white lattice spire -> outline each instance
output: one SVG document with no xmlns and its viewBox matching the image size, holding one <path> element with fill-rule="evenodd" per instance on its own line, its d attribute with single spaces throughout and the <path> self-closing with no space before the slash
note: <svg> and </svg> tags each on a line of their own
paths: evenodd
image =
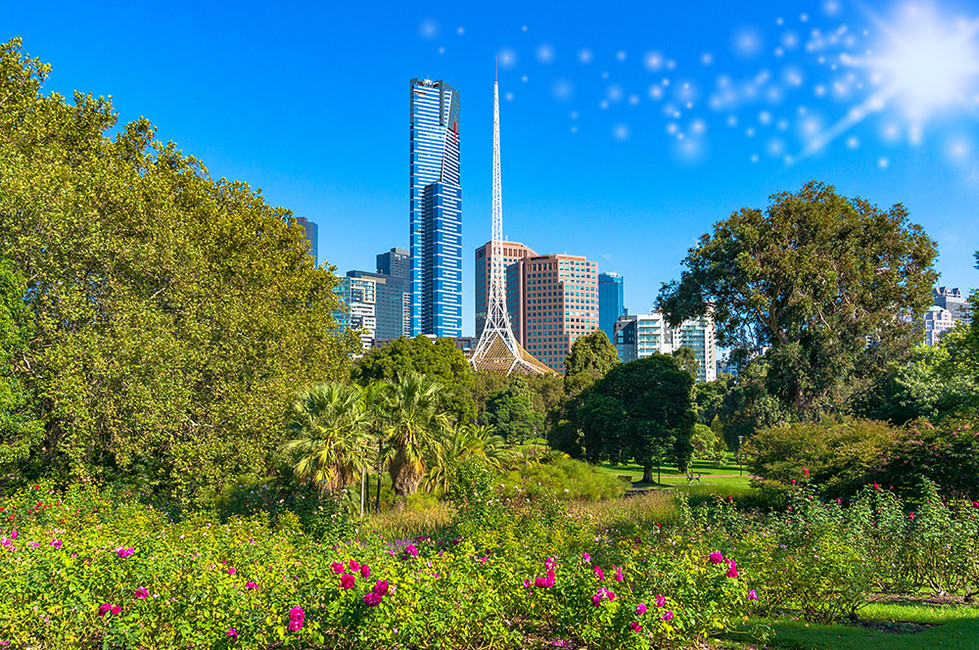
<svg viewBox="0 0 979 650">
<path fill-rule="evenodd" d="M 555 372 L 530 355 L 517 341 L 512 330 L 506 304 L 506 283 L 503 259 L 502 200 L 500 150 L 500 132 L 498 79 L 495 70 L 494 92 L 492 226 L 487 288 L 488 294 L 486 319 L 484 328 L 470 361 L 476 370 L 504 370 L 509 374 L 515 371 L 544 374 Z"/>
</svg>

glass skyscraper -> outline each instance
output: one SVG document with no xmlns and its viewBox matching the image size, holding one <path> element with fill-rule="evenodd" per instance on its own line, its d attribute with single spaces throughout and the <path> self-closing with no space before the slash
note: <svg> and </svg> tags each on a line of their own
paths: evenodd
<svg viewBox="0 0 979 650">
<path fill-rule="evenodd" d="M 457 337 L 462 335 L 462 208 L 460 178 L 459 92 L 444 81 L 412 79 L 410 85 L 410 195 L 411 323 L 412 335 L 431 334 L 442 337 Z"/>
<path fill-rule="evenodd" d="M 605 332 L 611 343 L 615 340 L 614 326 L 617 319 L 626 312 L 624 307 L 623 276 L 616 273 L 600 273 L 598 277 L 599 317 L 599 328 Z"/>
</svg>

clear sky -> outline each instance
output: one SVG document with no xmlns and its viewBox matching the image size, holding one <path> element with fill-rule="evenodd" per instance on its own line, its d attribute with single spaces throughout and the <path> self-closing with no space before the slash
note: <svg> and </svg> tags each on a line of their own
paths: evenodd
<svg viewBox="0 0 979 650">
<path fill-rule="evenodd" d="M 650 310 L 661 282 L 678 278 L 686 251 L 714 224 L 742 206 L 765 207 L 770 194 L 816 179 L 887 208 L 900 201 L 938 244 L 940 283 L 965 288 L 979 285 L 972 258 L 979 236 L 979 2 L 853 2 L 845 0 L 792 1 L 498 2 L 61 2 L 37 0 L 4 7 L 0 37 L 22 36 L 25 50 L 54 66 L 46 91 L 111 95 L 121 123 L 146 115 L 162 137 L 203 160 L 215 177 L 238 178 L 261 190 L 268 201 L 319 222 L 319 255 L 342 273 L 352 269 L 374 270 L 375 253 L 408 245 L 408 147 L 409 79 L 443 79 L 460 90 L 464 243 L 464 333 L 473 333 L 473 250 L 490 239 L 493 64 L 499 57 L 504 233 L 542 253 L 578 253 L 625 277 L 625 304 L 633 314 Z"/>
</svg>

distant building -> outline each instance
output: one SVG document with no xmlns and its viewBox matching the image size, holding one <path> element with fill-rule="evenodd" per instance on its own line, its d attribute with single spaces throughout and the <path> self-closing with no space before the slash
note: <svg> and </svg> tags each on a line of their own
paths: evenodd
<svg viewBox="0 0 979 650">
<path fill-rule="evenodd" d="M 403 336 L 411 336 L 411 255 L 406 249 L 392 247 L 391 251 L 376 255 L 376 272 L 385 278 L 385 285 L 379 286 L 378 303 L 378 321 L 377 338 L 394 339 Z"/>
<path fill-rule="evenodd" d="M 443 338 L 448 338 L 452 341 L 456 348 L 468 356 L 476 346 L 478 339 L 471 337 L 440 337 Z M 373 347 L 382 347 L 397 339 L 381 338 L 376 338 L 373 342 Z M 422 335 L 434 341 L 438 338 L 432 335 Z"/>
<path fill-rule="evenodd" d="M 376 335 L 376 307 L 378 286 L 385 283 L 384 278 L 357 276 L 349 275 L 340 279 L 338 290 L 347 308 L 346 313 L 337 313 L 337 319 L 342 329 L 358 330 L 359 337 L 364 350 L 369 349 Z M 359 274 L 364 272 L 351 271 L 352 274 Z"/>
<path fill-rule="evenodd" d="M 624 286 L 623 277 L 616 273 L 601 273 L 598 277 L 599 311 L 599 326 L 606 334 L 610 341 L 614 341 L 614 325 L 617 319 L 628 311 L 624 308 Z"/>
<path fill-rule="evenodd" d="M 314 257 L 314 264 L 318 264 L 318 227 L 316 223 L 311 221 L 304 217 L 296 217 L 296 222 L 303 227 L 306 234 L 306 238 L 310 245 L 309 253 Z"/>
<path fill-rule="evenodd" d="M 488 296 L 488 277 L 492 247 L 492 242 L 488 242 L 475 250 L 475 337 L 478 341 L 482 333 L 485 324 Z M 505 241 L 502 244 L 502 272 L 505 276 L 510 267 L 524 257 L 537 256 L 536 252 L 521 243 Z M 512 322 L 515 313 L 519 310 L 519 304 L 511 301 L 508 294 L 507 307 Z M 519 333 L 514 328 L 514 333 L 519 340 Z"/>
<path fill-rule="evenodd" d="M 431 334 L 441 337 L 459 337 L 462 332 L 462 206 L 460 179 L 460 103 L 458 91 L 445 82 L 413 78 L 410 83 L 410 186 L 411 334 Z"/>
<path fill-rule="evenodd" d="M 937 344 L 945 333 L 955 327 L 958 322 L 954 317 L 950 310 L 937 306 L 932 306 L 923 316 L 925 335 L 925 342 L 928 346 Z"/>
<path fill-rule="evenodd" d="M 953 319 L 967 323 L 971 322 L 970 305 L 967 298 L 963 296 L 958 288 L 937 287 L 932 291 L 934 305 L 949 311 Z"/>
<path fill-rule="evenodd" d="M 678 328 L 671 328 L 660 312 L 652 310 L 646 315 L 624 315 L 619 317 L 613 325 L 614 337 L 613 342 L 622 361 L 628 362 L 647 357 L 655 353 L 670 354 L 681 347 L 688 347 L 692 349 L 698 362 L 697 382 L 712 381 L 717 377 L 717 354 L 714 322 L 709 315 L 684 321 Z"/>
<path fill-rule="evenodd" d="M 581 256 L 559 254 L 523 257 L 508 269 L 507 278 L 508 305 L 512 302 L 516 303 L 516 313 L 509 310 L 514 332 L 522 346 L 538 360 L 557 372 L 564 373 L 565 360 L 574 341 L 598 328 L 598 295 L 597 264 Z"/>
</svg>

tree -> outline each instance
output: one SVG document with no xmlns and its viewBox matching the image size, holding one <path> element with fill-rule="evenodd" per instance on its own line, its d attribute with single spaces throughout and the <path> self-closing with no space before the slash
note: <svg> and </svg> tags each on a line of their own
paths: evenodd
<svg viewBox="0 0 979 650">
<path fill-rule="evenodd" d="M 966 326 L 960 325 L 950 336 L 946 335 L 947 340 L 944 344 L 949 353 L 949 360 L 941 367 L 941 374 L 948 380 L 962 378 L 970 382 L 974 387 L 979 381 L 979 290 L 974 289 L 970 292 L 971 322 Z M 974 414 L 979 413 L 979 391 L 973 390 L 963 399 L 963 406 Z M 975 253 L 976 269 L 979 269 L 979 250 Z"/>
<path fill-rule="evenodd" d="M 721 435 L 705 425 L 698 423 L 694 425 L 693 433 L 691 437 L 691 443 L 693 447 L 693 456 L 699 460 L 714 461 L 719 461 L 723 459 L 726 446 Z"/>
<path fill-rule="evenodd" d="M 617 366 L 583 393 L 581 403 L 572 415 L 571 426 L 582 430 L 586 457 L 592 462 L 604 460 L 620 463 L 632 459 L 644 468 L 644 482 L 652 482 L 652 470 L 669 461 L 682 469 L 688 468 L 692 450 L 690 440 L 696 419 L 691 397 L 694 380 L 688 373 L 682 370 L 674 357 L 656 353 L 649 357 Z"/>
<path fill-rule="evenodd" d="M 315 385 L 300 391 L 289 405 L 286 418 L 286 428 L 289 437 L 283 445 L 283 452 L 293 460 L 293 470 L 296 477 L 319 487 L 321 493 L 335 491 L 359 478 L 359 471 L 368 466 L 372 441 L 368 431 L 372 415 L 366 410 L 361 391 L 355 387 L 336 383 Z"/>
<path fill-rule="evenodd" d="M 714 226 L 687 255 L 681 281 L 664 284 L 656 303 L 674 326 L 688 318 L 712 312 L 720 344 L 757 352 L 769 347 L 769 391 L 792 408 L 800 419 L 815 417 L 824 410 L 842 409 L 848 397 L 868 383 L 888 360 L 901 359 L 920 336 L 913 323 L 930 303 L 930 290 L 938 274 L 931 268 L 936 255 L 935 244 L 918 225 L 909 223 L 907 210 L 899 203 L 886 212 L 861 199 L 838 196 L 833 187 L 810 181 L 799 192 L 774 194 L 766 211 L 744 208 Z"/>
<path fill-rule="evenodd" d="M 578 392 L 583 388 L 603 376 L 619 363 L 617 352 L 615 348 L 610 342 L 604 331 L 596 330 L 579 338 L 573 343 L 565 364 L 565 393 L 572 394 Z"/>
<path fill-rule="evenodd" d="M 23 461 L 29 457 L 31 449 L 40 444 L 44 432 L 43 425 L 36 417 L 35 405 L 19 378 L 15 366 L 22 364 L 31 330 L 30 313 L 24 301 L 26 282 L 9 261 L 0 259 L 0 467 L 7 466 Z"/>
<path fill-rule="evenodd" d="M 424 376 L 414 373 L 407 373 L 398 378 L 386 402 L 386 422 L 385 435 L 391 450 L 391 458 L 388 466 L 395 494 L 400 497 L 397 503 L 398 509 L 404 510 L 407 496 L 416 492 L 419 484 L 426 473 L 427 467 L 435 464 L 438 453 L 439 442 L 443 433 L 449 426 L 448 418 L 443 411 L 441 401 L 441 385 Z"/>
<path fill-rule="evenodd" d="M 759 429 L 778 426 L 792 419 L 792 413 L 786 405 L 768 391 L 768 360 L 761 356 L 745 366 L 739 374 L 731 380 L 724 395 L 718 415 L 722 426 L 723 436 L 728 448 L 736 451 L 743 441 L 754 435 Z"/>
<path fill-rule="evenodd" d="M 36 397 L 45 438 L 31 443 L 27 458 L 8 466 L 26 480 L 42 472 L 61 479 L 105 479 L 126 482 L 141 491 L 167 492 L 185 501 L 205 502 L 235 485 L 267 476 L 276 466 L 283 437 L 282 412 L 297 385 L 344 377 L 355 341 L 336 330 L 333 312 L 342 306 L 333 290 L 338 281 L 327 267 L 315 268 L 302 230 L 287 210 L 273 207 L 243 182 L 212 179 L 200 161 L 155 138 L 154 126 L 142 118 L 115 132 L 116 118 L 110 100 L 76 93 L 71 104 L 58 94 L 41 95 L 41 86 L 50 68 L 22 54 L 19 39 L 0 45 L 0 237 L 7 257 L 27 283 L 23 297 L 33 324 L 22 359 L 13 369 L 26 391 Z"/>
<path fill-rule="evenodd" d="M 480 419 L 482 423 L 491 427 L 510 444 L 519 443 L 538 437 L 543 433 L 544 416 L 533 408 L 532 398 L 526 380 L 521 376 L 514 376 L 505 389 L 492 393 L 487 402 L 485 412 Z"/>
<path fill-rule="evenodd" d="M 446 408 L 462 423 L 473 422 L 477 416 L 476 404 L 473 399 L 474 380 L 464 353 L 456 347 L 451 339 L 445 338 L 431 339 L 423 334 L 411 339 L 402 337 L 382 347 L 371 349 L 351 373 L 352 380 L 362 386 L 372 382 L 386 380 L 391 381 L 410 373 L 422 374 L 443 387 L 442 399 Z"/>
<path fill-rule="evenodd" d="M 426 488 L 430 491 L 438 491 L 447 495 L 462 463 L 474 460 L 485 468 L 489 468 L 498 472 L 515 457 L 514 452 L 506 446 L 506 442 L 503 437 L 493 433 L 493 428 L 487 425 L 458 424 L 445 431 L 436 453 L 436 463 L 429 470 L 425 477 Z"/>
<path fill-rule="evenodd" d="M 681 369 L 689 373 L 696 381 L 699 365 L 695 352 L 691 347 L 683 346 L 673 351 L 672 356 L 677 358 Z"/>
</svg>

